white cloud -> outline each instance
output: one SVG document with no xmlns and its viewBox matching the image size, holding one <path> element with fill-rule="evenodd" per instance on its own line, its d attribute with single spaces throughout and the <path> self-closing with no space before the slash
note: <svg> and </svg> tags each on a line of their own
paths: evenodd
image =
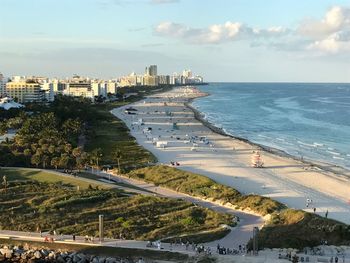
<svg viewBox="0 0 350 263">
<path fill-rule="evenodd" d="M 323 19 L 319 20 L 311 19 L 306 20 L 299 26 L 298 31 L 303 35 L 309 37 L 318 39 L 329 36 L 331 34 L 344 30 L 350 30 L 350 8 L 335 6 L 327 11 Z"/>
<path fill-rule="evenodd" d="M 228 21 L 223 24 L 215 24 L 211 25 L 206 28 L 192 28 L 182 24 L 170 22 L 163 22 L 159 24 L 155 27 L 155 31 L 157 35 L 168 37 L 179 38 L 191 43 L 202 44 L 218 44 L 231 41 L 242 39 L 256 38 L 263 37 L 276 37 L 284 35 L 289 33 L 289 30 L 281 27 L 273 27 L 266 29 L 262 29 L 252 28 L 241 23 Z"/>
<path fill-rule="evenodd" d="M 252 47 L 265 47 L 277 50 L 314 52 L 318 54 L 335 54 L 343 52 L 350 52 L 350 8 L 344 7 L 334 6 L 327 11 L 322 19 L 317 20 L 313 19 L 304 20 L 296 29 L 291 29 L 279 26 L 264 28 L 253 27 L 239 22 L 233 22 L 229 21 L 222 24 L 213 24 L 203 28 L 194 28 L 182 24 L 170 22 L 163 22 L 157 25 L 154 30 L 157 35 L 179 39 L 192 44 L 218 44 L 240 40 L 245 40 L 250 41 Z"/>
<path fill-rule="evenodd" d="M 332 54 L 336 54 L 342 52 L 349 52 L 350 48 L 349 33 L 347 34 L 346 38 L 338 33 L 335 33 L 322 40 L 317 40 L 310 44 L 307 48 L 308 50 L 317 51 L 321 53 L 322 54 L 328 53 Z"/>
<path fill-rule="evenodd" d="M 350 51 L 350 8 L 344 7 L 334 6 L 327 11 L 323 19 L 319 20 L 306 20 L 299 26 L 298 31 L 301 35 L 305 37 L 310 39 L 311 43 L 307 46 L 307 50 L 315 51 L 326 54 L 334 54 L 342 52 L 346 52 Z"/>
</svg>

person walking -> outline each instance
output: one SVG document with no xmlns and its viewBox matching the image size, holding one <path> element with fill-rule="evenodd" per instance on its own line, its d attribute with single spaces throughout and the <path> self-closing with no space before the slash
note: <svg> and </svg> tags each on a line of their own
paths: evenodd
<svg viewBox="0 0 350 263">
<path fill-rule="evenodd" d="M 328 218 L 328 208 L 325 214 L 325 218 Z"/>
</svg>

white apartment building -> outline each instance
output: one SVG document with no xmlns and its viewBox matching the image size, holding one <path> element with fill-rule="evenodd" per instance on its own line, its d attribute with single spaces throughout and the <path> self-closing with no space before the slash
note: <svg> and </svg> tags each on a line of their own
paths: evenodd
<svg viewBox="0 0 350 263">
<path fill-rule="evenodd" d="M 96 81 L 92 81 L 91 86 L 94 96 L 98 96 L 107 97 L 107 87 L 108 83 L 105 81 L 95 80 Z"/>
<path fill-rule="evenodd" d="M 55 101 L 54 100 L 54 98 L 55 94 L 53 89 L 54 85 L 52 82 L 48 81 L 42 84 L 41 85 L 41 89 L 44 91 L 45 95 L 45 100 L 49 102 Z"/>
<path fill-rule="evenodd" d="M 109 80 L 107 83 L 107 87 L 106 92 L 108 94 L 116 94 L 117 92 L 117 82 L 113 80 Z"/>
<path fill-rule="evenodd" d="M 86 78 L 82 78 L 78 76 L 75 76 L 71 79 L 67 80 L 66 86 L 63 92 L 64 96 L 65 95 L 76 97 L 82 97 L 89 98 L 93 100 L 95 95 L 91 84 L 92 84 L 90 79 Z"/>
</svg>

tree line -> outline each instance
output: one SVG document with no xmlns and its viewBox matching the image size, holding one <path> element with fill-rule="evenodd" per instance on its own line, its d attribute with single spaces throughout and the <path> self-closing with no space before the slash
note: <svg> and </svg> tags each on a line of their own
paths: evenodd
<svg viewBox="0 0 350 263">
<path fill-rule="evenodd" d="M 25 109 L 18 110 L 5 114 L 1 114 L 0 132 L 4 133 L 9 129 L 16 129 L 16 134 L 13 140 L 7 140 L 0 144 L 0 165 L 5 166 L 25 166 L 40 167 L 44 168 L 81 169 L 88 164 L 98 166 L 102 156 L 101 149 L 95 149 L 88 153 L 83 150 L 85 139 L 89 132 L 89 125 L 94 121 L 102 117 L 91 105 L 91 101 L 83 98 L 76 98 L 59 95 L 54 102 L 48 105 L 42 104 L 28 104 Z"/>
</svg>

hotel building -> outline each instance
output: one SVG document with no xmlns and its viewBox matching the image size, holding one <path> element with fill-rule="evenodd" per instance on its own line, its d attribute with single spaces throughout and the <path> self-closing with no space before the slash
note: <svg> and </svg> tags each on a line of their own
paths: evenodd
<svg viewBox="0 0 350 263">
<path fill-rule="evenodd" d="M 27 79 L 23 77 L 14 77 L 11 81 L 6 84 L 6 95 L 16 100 L 20 103 L 37 102 L 41 102 L 45 100 L 45 91 L 42 90 L 41 87 L 40 83 L 32 79 Z"/>
</svg>

